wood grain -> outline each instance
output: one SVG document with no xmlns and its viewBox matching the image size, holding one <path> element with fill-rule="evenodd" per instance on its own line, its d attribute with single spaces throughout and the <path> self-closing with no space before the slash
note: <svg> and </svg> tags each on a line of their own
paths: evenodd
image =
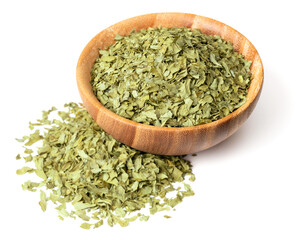
<svg viewBox="0 0 300 240">
<path fill-rule="evenodd" d="M 206 17 L 184 13 L 155 13 L 135 17 L 122 21 L 109 27 L 98 34 L 89 42 L 82 52 L 78 61 L 76 75 L 78 88 L 85 107 L 90 114 L 103 130 L 121 142 L 139 150 L 151 153 L 165 155 L 181 155 L 193 153 L 209 148 L 223 141 L 237 131 L 240 127 L 248 118 L 252 112 L 259 98 L 263 83 L 263 66 L 259 55 L 257 51 L 250 41 L 240 33 L 226 24 L 220 22 Z M 247 102 L 238 109 L 229 115 L 217 121 L 207 124 L 191 127 L 174 128 L 164 127 L 158 127 L 137 123 L 119 116 L 107 109 L 101 104 L 93 93 L 90 83 L 90 72 L 95 60 L 98 56 L 98 48 L 103 49 L 114 42 L 114 37 L 117 33 L 121 35 L 128 35 L 134 29 L 139 30 L 143 28 L 154 27 L 158 26 L 167 27 L 187 27 L 200 29 L 203 33 L 211 35 L 219 35 L 225 39 L 233 43 L 235 50 L 243 54 L 247 60 L 252 61 L 251 71 L 254 77 L 252 81 L 249 89 Z"/>
</svg>

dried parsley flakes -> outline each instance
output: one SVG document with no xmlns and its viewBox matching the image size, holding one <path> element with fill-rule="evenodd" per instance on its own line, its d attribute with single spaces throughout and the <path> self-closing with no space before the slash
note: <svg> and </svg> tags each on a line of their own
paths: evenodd
<svg viewBox="0 0 300 240">
<path fill-rule="evenodd" d="M 64 105 L 69 111 L 58 111 L 59 119 L 49 120 L 48 116 L 55 108 L 43 112 L 43 118 L 35 123 L 30 123 L 30 128 L 34 133 L 17 140 L 26 145 L 23 158 L 29 164 L 34 164 L 33 168 L 26 166 L 18 170 L 16 174 L 34 173 L 41 178 L 40 182 L 27 181 L 22 186 L 24 190 L 35 191 L 40 188 L 40 200 L 39 204 L 42 210 L 46 210 L 49 201 L 57 205 L 56 209 L 62 221 L 65 217 L 80 218 L 84 221 L 80 226 L 85 229 L 96 228 L 104 224 L 105 219 L 110 226 L 117 224 L 124 226 L 137 219 L 144 221 L 148 221 L 149 215 L 142 214 L 139 210 L 149 207 L 150 214 L 170 209 L 180 203 L 185 196 L 195 195 L 188 183 L 182 183 L 183 189 L 174 186 L 174 183 L 183 182 L 185 175 L 190 175 L 190 181 L 196 177 L 192 174 L 190 163 L 179 156 L 161 156 L 145 153 L 131 148 L 117 141 L 103 131 L 93 120 L 86 110 L 74 103 Z M 43 144 L 39 147 L 31 146 L 38 141 Z M 175 198 L 167 195 L 172 193 L 176 193 Z M 19 153 L 17 159 L 22 158 Z M 34 129 L 38 127 L 43 129 Z"/>
<path fill-rule="evenodd" d="M 134 31 L 128 36 L 115 35 L 116 42 L 105 50 L 99 50 L 99 56 L 94 65 L 91 72 L 91 82 L 95 95 L 105 107 L 119 115 L 137 122 L 158 126 L 178 127 L 191 126 L 212 122 L 226 116 L 245 103 L 251 76 L 250 68 L 251 62 L 245 60 L 243 56 L 234 51 L 232 44 L 217 36 L 207 36 L 196 29 L 192 30 L 188 28 L 147 28 L 138 32 Z"/>
</svg>

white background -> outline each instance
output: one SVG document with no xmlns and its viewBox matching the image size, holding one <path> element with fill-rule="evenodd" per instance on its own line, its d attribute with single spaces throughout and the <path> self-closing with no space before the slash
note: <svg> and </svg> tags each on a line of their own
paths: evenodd
<svg viewBox="0 0 300 240">
<path fill-rule="evenodd" d="M 0 123 L 1 158 L 0 179 L 0 202 L 1 210 L 0 239 L 7 239 L 194 239 L 290 239 L 300 240 L 300 148 L 299 144 L 300 66 L 300 52 L 299 9 L 296 5 L 296 1 L 255 1 L 226 0 L 220 1 L 188 0 L 180 1 L 170 0 L 132 1 L 128 0 L 94 1 L 0 1 L 0 81 L 1 114 Z M 126 228 L 104 226 L 98 229 L 88 231 L 80 228 L 78 222 L 71 220 L 61 221 L 57 218 L 55 210 L 49 207 L 44 214 L 38 205 L 39 193 L 23 192 L 20 185 L 30 176 L 17 176 L 14 171 L 24 165 L 22 161 L 15 161 L 15 157 L 20 149 L 14 138 L 27 134 L 28 121 L 33 121 L 41 116 L 41 111 L 53 106 L 60 106 L 71 101 L 80 102 L 75 77 L 75 71 L 78 58 L 84 47 L 93 36 L 110 25 L 127 18 L 153 12 L 187 12 L 214 18 L 231 26 L 246 36 L 257 48 L 264 64 L 265 80 L 260 100 L 252 115 L 237 133 L 221 144 L 198 154 L 192 161 L 196 182 L 192 185 L 196 196 L 184 199 L 177 207 L 177 211 L 171 213 L 172 219 L 166 219 L 159 215 L 150 217 L 148 222 L 135 221 Z"/>
</svg>

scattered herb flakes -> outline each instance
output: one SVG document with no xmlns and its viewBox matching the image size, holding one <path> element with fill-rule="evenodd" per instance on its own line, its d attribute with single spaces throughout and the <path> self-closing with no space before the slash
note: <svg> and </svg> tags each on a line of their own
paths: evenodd
<svg viewBox="0 0 300 240">
<path fill-rule="evenodd" d="M 87 112 L 81 105 L 71 103 L 65 105 L 68 111 L 58 111 L 58 119 L 49 120 L 48 117 L 51 112 L 56 111 L 55 107 L 43 113 L 43 118 L 36 123 L 30 123 L 30 129 L 34 132 L 29 136 L 23 137 L 21 142 L 26 145 L 26 153 L 36 168 L 31 168 L 26 166 L 18 170 L 16 174 L 34 173 L 41 178 L 40 182 L 27 181 L 22 186 L 23 190 L 35 191 L 41 188 L 46 188 L 45 192 L 40 189 L 40 198 L 39 205 L 44 212 L 47 208 L 47 202 L 49 201 L 56 205 L 56 209 L 61 220 L 67 217 L 79 218 L 85 222 L 80 225 L 83 229 L 97 228 L 104 224 L 104 219 L 109 226 L 119 225 L 126 226 L 131 222 L 136 220 L 145 221 L 149 219 L 148 215 L 141 214 L 139 210 L 149 207 L 149 214 L 153 214 L 160 211 L 169 210 L 178 204 L 186 196 L 195 194 L 190 187 L 182 182 L 187 175 L 194 178 L 190 163 L 181 157 L 177 156 L 160 156 L 142 152 L 131 148 L 117 141 L 100 129 Z M 185 190 L 175 189 L 172 185 L 180 181 Z M 176 197 L 170 198 L 165 196 L 169 193 L 175 193 Z M 38 140 L 42 143 L 39 148 L 34 145 Z M 36 127 L 44 129 L 36 130 Z M 18 160 L 21 155 L 17 155 Z M 29 162 L 24 158 L 26 163 Z"/>
<path fill-rule="evenodd" d="M 232 44 L 224 40 L 219 36 L 208 36 L 196 29 L 192 30 L 188 28 L 147 28 L 139 32 L 133 31 L 127 36 L 115 35 L 116 42 L 104 50 L 99 50 L 99 56 L 94 65 L 91 72 L 91 85 L 96 96 L 105 107 L 119 115 L 137 122 L 156 126 L 179 127 L 192 126 L 211 122 L 226 116 L 245 103 L 251 76 L 250 68 L 251 62 L 245 60 L 243 56 L 234 51 Z"/>
</svg>

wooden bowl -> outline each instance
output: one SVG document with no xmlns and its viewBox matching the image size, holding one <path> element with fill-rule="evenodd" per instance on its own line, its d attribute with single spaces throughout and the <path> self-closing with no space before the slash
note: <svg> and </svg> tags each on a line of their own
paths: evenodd
<svg viewBox="0 0 300 240">
<path fill-rule="evenodd" d="M 155 13 L 135 17 L 125 20 L 111 26 L 97 34 L 87 45 L 82 52 L 78 61 L 76 75 L 78 88 L 85 107 L 90 114 L 103 130 L 119 141 L 136 149 L 146 152 L 163 155 L 181 155 L 193 153 L 209 148 L 221 142 L 236 132 L 251 114 L 259 98 L 263 83 L 263 66 L 259 55 L 257 51 L 250 41 L 239 32 L 227 25 L 218 21 L 205 17 L 191 14 L 181 13 Z M 226 40 L 232 42 L 236 51 L 244 55 L 246 59 L 252 61 L 251 71 L 254 77 L 250 86 L 246 103 L 229 115 L 219 120 L 206 124 L 190 127 L 157 127 L 139 123 L 129 120 L 117 115 L 106 108 L 100 103 L 94 94 L 90 82 L 90 71 L 98 55 L 99 48 L 103 49 L 108 46 L 114 43 L 114 38 L 117 33 L 121 35 L 128 35 L 133 29 L 138 30 L 150 27 L 184 27 L 200 29 L 204 33 L 210 35 L 219 35 Z"/>
</svg>

